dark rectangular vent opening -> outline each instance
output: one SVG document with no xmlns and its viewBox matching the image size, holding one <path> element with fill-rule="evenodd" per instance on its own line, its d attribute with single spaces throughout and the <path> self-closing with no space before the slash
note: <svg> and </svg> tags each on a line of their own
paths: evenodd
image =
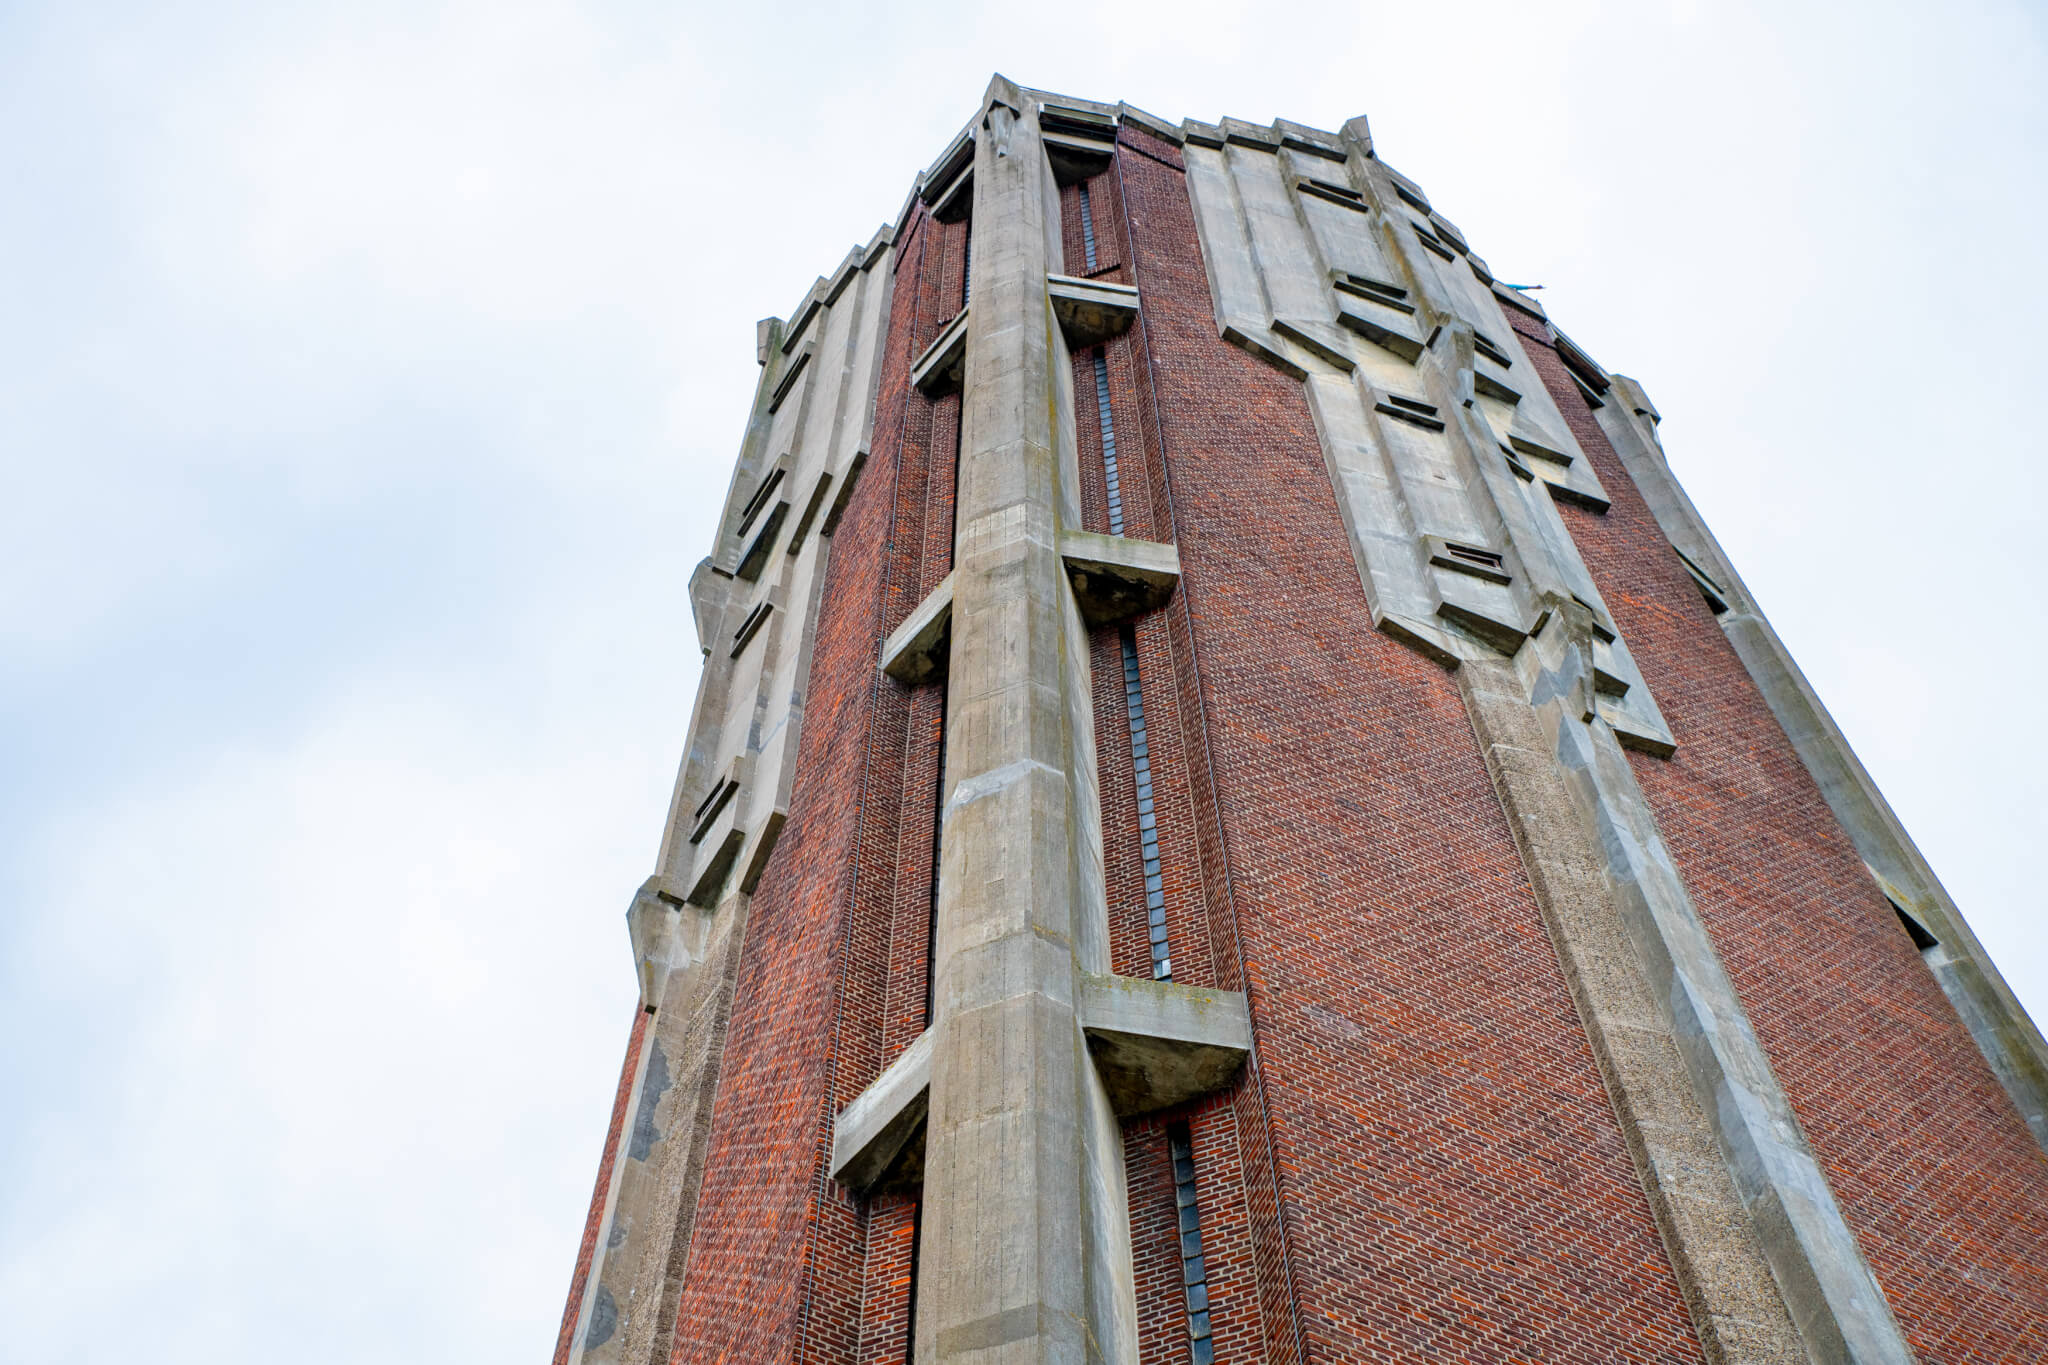
<svg viewBox="0 0 2048 1365">
<path fill-rule="evenodd" d="M 1440 432 L 1445 429 L 1445 423 L 1437 416 L 1438 410 L 1434 405 L 1416 400 L 1389 395 L 1387 399 L 1376 404 L 1375 411 L 1426 430 Z"/>
<path fill-rule="evenodd" d="M 1348 186 L 1312 177 L 1302 177 L 1292 182 L 1299 194 L 1328 202 L 1359 213 L 1370 213 L 1370 207 L 1359 192 Z"/>
<path fill-rule="evenodd" d="M 1419 240 L 1426 248 L 1446 261 L 1454 261 L 1456 257 L 1454 252 L 1426 226 L 1411 219 L 1411 224 Z"/>
<path fill-rule="evenodd" d="M 1888 897 L 1888 902 L 1900 922 L 1911 938 L 1917 950 L 1923 953 L 1939 945 L 1939 940 L 1915 917 Z"/>
<path fill-rule="evenodd" d="M 1430 562 L 1433 566 L 1449 569 L 1495 583 L 1508 584 L 1512 576 L 1505 570 L 1503 554 L 1486 548 L 1430 536 Z"/>
<path fill-rule="evenodd" d="M 1334 287 L 1343 292 L 1412 314 L 1416 310 L 1407 300 L 1408 291 L 1400 286 L 1368 277 L 1345 273 L 1335 278 Z"/>
<path fill-rule="evenodd" d="M 752 609 L 735 632 L 734 642 L 730 651 L 731 657 L 737 658 L 767 621 L 773 610 L 773 602 L 763 601 Z"/>
<path fill-rule="evenodd" d="M 1724 614 L 1729 610 L 1728 596 L 1716 580 L 1688 555 L 1674 546 L 1674 550 L 1712 612 L 1717 616 Z"/>
<path fill-rule="evenodd" d="M 737 778 L 723 778 L 714 782 L 713 787 L 695 811 L 689 841 L 692 845 L 700 843 L 724 808 L 738 792 L 740 784 Z"/>
<path fill-rule="evenodd" d="M 1448 552 L 1457 557 L 1474 563 L 1490 567 L 1499 567 L 1504 560 L 1500 554 L 1452 543 L 1446 545 Z"/>
<path fill-rule="evenodd" d="M 1504 368 L 1512 368 L 1512 362 L 1506 353 L 1494 342 L 1483 334 L 1474 332 L 1475 348 L 1480 355 Z"/>
<path fill-rule="evenodd" d="M 772 494 L 784 479 L 785 464 L 779 461 L 742 508 L 739 531 L 742 535 L 747 531 Z"/>
</svg>

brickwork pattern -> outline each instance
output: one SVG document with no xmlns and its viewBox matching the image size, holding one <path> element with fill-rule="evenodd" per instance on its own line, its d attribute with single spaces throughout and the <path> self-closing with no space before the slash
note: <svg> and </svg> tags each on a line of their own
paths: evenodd
<svg viewBox="0 0 2048 1365">
<path fill-rule="evenodd" d="M 1228 1189 L 1249 1250 L 1236 1275 L 1218 1282 L 1215 1298 L 1228 1319 L 1218 1350 L 1233 1349 L 1243 1358 L 1290 1365 L 1303 1359 L 1295 1280 L 1282 1227 L 1278 1177 L 1259 1058 L 1255 1052 L 1239 1082 L 1217 1105 L 1190 1116 L 1199 1153 L 1217 1136 L 1208 1130 L 1229 1115 L 1221 1137 L 1236 1147 L 1229 1164 L 1239 1180 Z M 1168 786 L 1159 801 L 1185 799 L 1194 840 L 1214 984 L 1221 989 L 1243 990 L 1245 981 L 1199 682 L 1189 595 L 1177 593 L 1160 617 L 1166 629 L 1139 638 L 1141 665 L 1151 666 L 1163 639 L 1173 711 L 1179 722 L 1187 781 Z M 1166 143 L 1126 128 L 1120 132 L 1114 173 L 1107 185 L 1123 259 L 1131 262 L 1129 283 L 1147 287 L 1132 241 L 1143 224 L 1155 214 L 1177 224 L 1189 211 L 1179 150 Z M 1127 484 L 1149 486 L 1152 507 L 1164 516 L 1158 536 L 1173 540 L 1174 512 L 1150 328 L 1142 309 L 1132 333 L 1134 366 L 1143 377 L 1133 385 L 1147 460 Z M 1178 1290 L 1154 1281 L 1138 1283 L 1141 1305 Z"/>
<path fill-rule="evenodd" d="M 1253 1009 L 1303 1331 L 1315 1361 L 1396 1360 L 1431 1354 L 1490 1360 L 1698 1360 L 1698 1346 L 1451 678 L 1374 630 L 1300 386 L 1219 340 L 1184 184 L 1159 155 L 1121 157 L 1174 517 L 1232 905 Z"/>
<path fill-rule="evenodd" d="M 571 1351 L 579 1312 L 595 1257 L 596 1244 L 610 1187 L 640 1055 L 651 1016 L 641 1009 L 636 1000 L 627 1048 L 593 1194 L 552 1359 L 553 1365 L 565 1365 Z"/>
<path fill-rule="evenodd" d="M 899 1198 L 861 1202 L 828 1178 L 831 1119 L 881 1069 L 890 962 L 897 949 L 898 841 L 919 816 L 908 809 L 903 771 L 911 708 L 909 691 L 878 673 L 875 644 L 919 601 L 933 406 L 908 386 L 909 365 L 958 306 L 963 228 L 941 228 L 918 215 L 901 243 L 872 452 L 836 533 L 817 625 L 809 697 L 788 825 L 754 898 L 691 1252 L 691 1269 L 677 1314 L 675 1361 L 901 1359 L 911 1203 Z M 919 799 L 928 830 L 934 788 L 928 776 Z"/>
<path fill-rule="evenodd" d="M 1565 520 L 1679 744 L 1669 761 L 1630 755 L 1639 782 L 1788 1097 L 1861 1245 L 1916 1350 L 1929 1362 L 2048 1359 L 2048 1162 L 1971 1041 L 1633 485 L 1551 344 L 1547 326 L 1517 313 L 1516 328 L 1613 500 L 1604 517 L 1565 505 Z"/>
<path fill-rule="evenodd" d="M 1171 604 L 1136 621 L 1174 980 L 1249 992 L 1257 1051 L 1229 1091 L 1124 1130 L 1143 1362 L 1187 1361 L 1187 1322 L 1165 1124 L 1186 1121 L 1192 1134 L 1218 1361 L 1696 1361 L 1701 1353 L 1452 678 L 1374 629 L 1300 385 L 1218 339 L 1178 148 L 1126 125 L 1110 169 L 1088 182 L 1098 264 L 1085 264 L 1077 185 L 1061 192 L 1066 272 L 1140 287 L 1140 321 L 1103 346 L 1126 535 L 1178 544 L 1186 577 Z M 909 366 L 962 305 L 969 225 L 941 225 L 918 208 L 901 233 L 871 455 L 830 547 L 789 825 L 752 900 L 675 1334 L 674 1361 L 907 1361 L 919 1216 L 914 1193 L 852 1197 L 828 1177 L 832 1118 L 925 1028 L 945 687 L 908 688 L 878 673 L 875 649 L 950 569 L 960 399 L 929 400 L 908 385 Z M 1514 322 L 1615 503 L 1608 514 L 1560 508 L 1681 746 L 1673 759 L 1630 759 L 1780 1078 L 1913 1345 L 1930 1361 L 2048 1359 L 2048 1164 L 1989 1073 L 1651 518 L 1534 317 Z M 1090 632 L 1113 969 L 1149 976 L 1142 861 L 1118 630 Z M 638 1011 L 554 1359 L 565 1362 L 589 1274 L 648 1016 Z M 1083 522 L 1109 530 L 1092 350 L 1073 357 Z"/>
</svg>

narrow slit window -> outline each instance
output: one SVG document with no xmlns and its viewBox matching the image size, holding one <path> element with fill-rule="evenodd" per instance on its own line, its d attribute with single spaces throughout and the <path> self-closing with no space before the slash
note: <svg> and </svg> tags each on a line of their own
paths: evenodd
<svg viewBox="0 0 2048 1365">
<path fill-rule="evenodd" d="M 1110 403 L 1106 361 L 1104 351 L 1098 347 L 1093 356 L 1093 366 L 1106 485 L 1107 503 L 1110 533 L 1119 536 L 1124 535 L 1124 518 L 1120 490 L 1119 469 Z"/>
<path fill-rule="evenodd" d="M 1195 1365 L 1211 1365 L 1214 1360 L 1213 1335 L 1190 1131 L 1187 1123 L 1175 1123 L 1168 1128 L 1169 1150 L 1174 1179 L 1176 1215 L 1191 1362 Z"/>
<path fill-rule="evenodd" d="M 1445 429 L 1445 422 L 1438 414 L 1438 407 L 1421 401 L 1393 395 L 1389 395 L 1386 400 L 1376 403 L 1374 411 L 1428 431 L 1440 432 Z"/>
<path fill-rule="evenodd" d="M 1079 187 L 1079 211 L 1082 231 L 1086 270 L 1091 273 L 1097 269 L 1098 261 L 1090 192 L 1087 184 L 1083 182 Z"/>
<path fill-rule="evenodd" d="M 972 248 L 972 225 L 970 220 L 963 244 L 962 293 L 962 310 L 966 308 L 971 300 Z"/>
<path fill-rule="evenodd" d="M 913 1209 L 908 1283 L 906 1291 L 906 1332 L 904 1365 L 914 1365 L 916 1345 L 915 1325 L 917 1313 L 918 1285 L 921 1251 L 922 1215 L 922 1191 Z"/>
<path fill-rule="evenodd" d="M 1172 958 L 1167 936 L 1162 878 L 1149 747 L 1134 629 L 1127 625 L 1120 630 L 1123 671 L 1136 792 L 1149 946 L 1154 980 L 1172 980 Z"/>
</svg>

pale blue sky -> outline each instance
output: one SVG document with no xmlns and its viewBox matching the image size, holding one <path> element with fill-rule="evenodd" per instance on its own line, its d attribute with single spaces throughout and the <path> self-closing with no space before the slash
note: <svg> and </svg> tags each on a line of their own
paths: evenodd
<svg viewBox="0 0 2048 1365">
<path fill-rule="evenodd" d="M 709 539 L 754 381 L 753 330 L 888 218 L 998 69 L 1023 82 L 1181 117 L 1372 121 L 1383 156 L 1421 183 L 1504 277 L 1537 282 L 1561 327 L 1656 398 L 1672 463 L 2022 998 L 2048 1017 L 2039 849 L 2048 841 L 2041 441 L 2035 429 L 2048 195 L 2048 62 L 2041 11 L 2008 4 L 1471 4 L 1297 6 L 1287 26 L 1221 3 L 1044 13 L 1006 6 L 578 6 L 538 3 L 0 5 L 0 544 L 0 1087 L 0 1299 L 12 1358 L 49 1362 L 540 1360 L 552 1344 L 633 1000 L 622 910 L 651 864 L 696 680 L 684 581 Z"/>
</svg>

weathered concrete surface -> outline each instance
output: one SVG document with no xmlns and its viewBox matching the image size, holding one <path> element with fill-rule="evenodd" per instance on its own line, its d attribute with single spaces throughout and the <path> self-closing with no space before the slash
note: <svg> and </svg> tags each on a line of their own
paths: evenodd
<svg viewBox="0 0 2048 1365">
<path fill-rule="evenodd" d="M 1059 550 L 1084 620 L 1091 625 L 1122 621 L 1166 605 L 1180 579 L 1179 552 L 1171 545 L 1073 529 L 1062 529 Z"/>
<path fill-rule="evenodd" d="M 887 1067 L 877 1081 L 839 1113 L 835 1128 L 831 1175 L 855 1190 L 870 1190 L 901 1173 L 900 1167 L 907 1159 L 922 1172 L 923 1130 L 929 1107 L 933 1034 L 928 1030 Z"/>
<path fill-rule="evenodd" d="M 935 398 L 959 391 L 963 381 L 969 310 L 964 309 L 944 328 L 913 365 L 911 373 L 911 383 L 927 396 Z"/>
<path fill-rule="evenodd" d="M 1692 1087 L 1669 1022 L 1656 1005 L 1607 884 L 1603 851 L 1588 838 L 1522 683 L 1506 661 L 1480 658 L 1464 662 L 1455 673 L 1529 878 L 1706 1354 L 1713 1363 L 1805 1361 L 1805 1352 Z"/>
<path fill-rule="evenodd" d="M 893 279 L 890 231 L 885 228 L 814 284 L 788 322 L 765 319 L 756 335 L 761 374 L 714 551 L 691 578 L 691 613 L 706 658 L 654 876 L 640 889 L 627 916 L 642 1006 L 654 1013 L 630 1099 L 633 1126 L 610 1171 L 597 1253 L 570 1336 L 569 1362 L 651 1364 L 668 1359 L 750 894 L 786 821 L 807 689 L 813 630 L 828 563 L 832 512 L 850 492 L 868 449 Z"/>
<path fill-rule="evenodd" d="M 881 666 L 884 672 L 908 685 L 917 685 L 945 672 L 948 665 L 948 647 L 953 611 L 953 576 L 949 573 L 883 642 L 880 650 Z"/>
<path fill-rule="evenodd" d="M 747 910 L 746 897 L 737 894 L 713 911 L 691 906 L 650 878 L 628 910 L 637 949 L 642 949 L 641 978 L 655 1016 L 634 1083 L 629 1134 L 617 1153 L 599 1247 L 568 1359 L 581 1365 L 659 1365 L 666 1360 L 684 1272 Z"/>
<path fill-rule="evenodd" d="M 1057 194 L 1030 100 L 1001 77 L 991 87 L 975 137 L 973 307 L 968 318 L 956 538 L 947 760 L 938 906 L 934 1037 L 915 1340 L 920 1361 L 1127 1361 L 1135 1358 L 1135 1319 L 1120 1131 L 1101 1079 L 1089 1060 L 1076 1009 L 1082 972 L 1104 970 L 1100 851 L 1086 639 L 1057 549 L 1064 512 L 1075 505 L 1070 363 L 1047 297 L 1047 270 L 1058 254 Z"/>
<path fill-rule="evenodd" d="M 1656 433 L 1657 412 L 1635 380 L 1615 373 L 1609 401 L 1596 413 L 1601 426 L 1673 547 L 1709 577 L 1724 606 L 1716 615 L 1736 652 L 1857 851 L 1892 901 L 1924 924 L 1940 944 L 1923 955 L 1994 1073 L 2043 1147 L 2048 1149 L 2048 1042 L 2019 1003 L 1964 918 L 1868 774 L 1671 471 Z"/>
<path fill-rule="evenodd" d="M 1090 974 L 1084 978 L 1080 1011 L 1084 1031 L 1116 1112 L 1124 1118 L 1168 1109 L 1222 1089 L 1233 1080 L 1249 1054 L 1253 1041 L 1248 1007 L 1244 993 L 1181 985 L 1157 980 Z"/>
<path fill-rule="evenodd" d="M 1131 286 L 1054 274 L 1048 280 L 1048 290 L 1056 317 L 1069 348 L 1079 350 L 1098 344 L 1127 330 L 1138 314 L 1138 290 Z"/>
<path fill-rule="evenodd" d="M 1812 1359 L 1904 1363 L 1915 1358 L 1843 1215 L 1682 882 L 1615 734 L 1593 712 L 1592 614 L 1579 603 L 1561 603 L 1545 628 L 1517 655 L 1515 666 L 1585 835 L 1602 853 L 1602 872 L 1645 980 L 1685 1064 L 1696 1097 L 1784 1302 Z"/>
<path fill-rule="evenodd" d="M 1220 336 L 1304 384 L 1376 625 L 1443 665 L 1472 671 L 1463 691 L 1658 1219 L 1707 1350 L 1721 1359 L 1909 1360 L 1911 1354 L 1798 1126 L 1675 871 L 1621 748 L 1668 756 L 1676 743 L 1555 506 L 1559 500 L 1604 509 L 1608 497 L 1502 310 L 1535 306 L 1502 289 L 1417 187 L 1378 160 L 1361 119 L 1326 146 L 1294 147 L 1283 133 L 1228 121 L 1215 130 L 1185 124 L 1187 176 Z"/>
</svg>

